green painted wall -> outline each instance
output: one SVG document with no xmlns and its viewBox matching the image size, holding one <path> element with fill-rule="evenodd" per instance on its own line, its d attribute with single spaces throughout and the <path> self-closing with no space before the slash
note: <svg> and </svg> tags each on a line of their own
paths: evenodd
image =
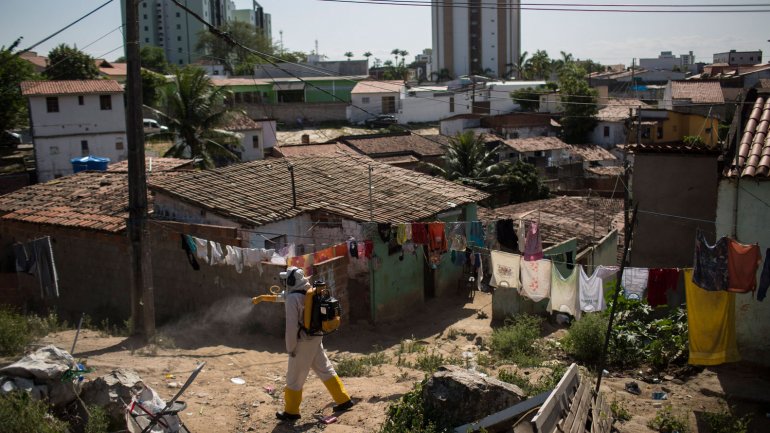
<svg viewBox="0 0 770 433">
<path fill-rule="evenodd" d="M 762 302 L 757 301 L 751 294 L 735 294 L 737 340 L 739 351 L 744 359 L 770 366 L 770 300 L 766 299 Z M 769 259 L 765 253 L 770 244 L 770 231 L 767 223 L 770 212 L 770 182 L 764 181 L 757 182 L 743 179 L 739 183 L 737 241 L 744 243 L 759 243 L 763 262 Z M 736 182 L 730 179 L 722 179 L 719 183 L 718 194 L 716 228 L 718 236 L 733 235 L 734 211 L 736 192 Z M 757 273 L 758 283 L 761 272 L 761 266 Z"/>
<path fill-rule="evenodd" d="M 324 102 L 351 102 L 351 91 L 357 82 L 345 79 L 334 79 L 330 80 L 309 80 L 305 87 L 305 102 L 311 103 Z M 278 103 L 277 94 L 273 89 L 273 83 L 268 84 L 242 85 L 227 86 L 228 90 L 234 93 L 256 92 L 257 91 L 261 92 L 266 103 Z M 267 92 L 267 96 L 263 95 Z"/>
</svg>

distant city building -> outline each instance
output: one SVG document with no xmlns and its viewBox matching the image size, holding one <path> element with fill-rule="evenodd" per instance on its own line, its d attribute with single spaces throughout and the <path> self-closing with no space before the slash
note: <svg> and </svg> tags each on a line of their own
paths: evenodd
<svg viewBox="0 0 770 433">
<path fill-rule="evenodd" d="M 176 65 L 184 65 L 196 62 L 206 53 L 196 50 L 200 33 L 207 30 L 206 26 L 170 0 L 144 0 L 139 3 L 138 12 L 140 46 L 155 46 L 163 48 L 167 62 Z M 185 0 L 186 7 L 212 25 L 219 27 L 229 22 L 236 21 L 242 21 L 251 23 L 270 38 L 270 15 L 264 13 L 263 9 L 255 0 L 249 9 L 235 10 L 235 3 L 231 0 Z M 121 0 L 123 16 L 125 14 L 125 0 Z"/>
<path fill-rule="evenodd" d="M 504 77 L 518 61 L 520 56 L 521 32 L 520 0 L 501 0 L 495 3 L 497 7 L 485 7 L 480 0 L 457 1 L 447 0 L 434 3 L 431 8 L 432 24 L 432 68 L 435 74 L 445 68 L 453 79 L 463 75 L 479 74 L 497 77 Z"/>
<path fill-rule="evenodd" d="M 727 64 L 731 66 L 755 65 L 761 63 L 762 63 L 762 50 L 750 51 L 742 51 L 730 50 L 729 52 L 719 53 L 715 53 L 713 56 L 713 64 Z"/>
<path fill-rule="evenodd" d="M 678 57 L 670 51 L 662 51 L 657 58 L 641 58 L 639 61 L 639 67 L 649 70 L 667 70 L 672 71 L 676 70 L 683 71 L 688 71 L 695 62 L 695 57 L 692 51 L 687 54 L 682 54 Z"/>
</svg>

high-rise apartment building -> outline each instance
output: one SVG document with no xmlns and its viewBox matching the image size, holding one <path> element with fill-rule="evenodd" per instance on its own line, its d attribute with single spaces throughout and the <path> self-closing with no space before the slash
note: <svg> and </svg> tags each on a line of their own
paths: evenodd
<svg viewBox="0 0 770 433">
<path fill-rule="evenodd" d="M 269 40 L 272 40 L 271 27 L 271 15 L 264 12 L 264 8 L 256 1 L 252 0 L 252 4 L 251 8 L 245 9 L 233 10 L 232 15 L 234 20 L 248 23 L 252 25 Z"/>
<path fill-rule="evenodd" d="M 140 46 L 155 46 L 163 48 L 167 61 L 172 64 L 183 65 L 195 62 L 205 54 L 196 49 L 200 33 L 207 30 L 203 23 L 199 21 L 170 0 L 140 0 L 138 8 Z M 212 25 L 219 27 L 228 22 L 238 19 L 237 16 L 245 17 L 243 21 L 250 22 L 249 13 L 254 14 L 254 20 L 251 24 L 263 29 L 266 21 L 269 29 L 270 15 L 265 13 L 256 1 L 252 8 L 244 10 L 245 14 L 235 8 L 235 3 L 231 0 L 180 0 L 182 4 Z M 121 0 L 123 16 L 125 21 L 125 0 Z"/>
<path fill-rule="evenodd" d="M 508 73 L 518 61 L 521 49 L 520 0 L 499 0 L 495 1 L 483 0 L 443 0 L 432 5 L 432 30 L 433 44 L 432 57 L 433 71 L 438 72 L 445 68 L 453 78 L 464 75 L 481 74 L 497 77 L 502 77 Z"/>
</svg>

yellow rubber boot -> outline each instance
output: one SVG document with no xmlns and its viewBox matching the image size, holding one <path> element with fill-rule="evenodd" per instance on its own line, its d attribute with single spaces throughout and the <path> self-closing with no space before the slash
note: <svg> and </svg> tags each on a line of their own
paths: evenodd
<svg viewBox="0 0 770 433">
<path fill-rule="evenodd" d="M 285 408 L 283 412 L 277 412 L 276 417 L 281 420 L 296 420 L 300 418 L 300 405 L 302 398 L 302 390 L 297 391 L 287 388 L 284 389 Z"/>
<path fill-rule="evenodd" d="M 336 412 L 343 411 L 351 408 L 354 404 L 349 395 L 346 391 L 342 382 L 337 375 L 323 382 L 329 392 L 337 404 L 333 407 L 333 411 Z"/>
</svg>

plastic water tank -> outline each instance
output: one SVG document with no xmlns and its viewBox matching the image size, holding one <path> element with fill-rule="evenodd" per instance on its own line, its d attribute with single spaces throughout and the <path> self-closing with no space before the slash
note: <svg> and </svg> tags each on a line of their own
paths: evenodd
<svg viewBox="0 0 770 433">
<path fill-rule="evenodd" d="M 73 167 L 73 172 L 76 173 L 87 170 L 96 171 L 105 171 L 110 161 L 110 158 L 98 157 L 92 156 L 90 155 L 85 157 L 71 159 L 71 163 Z"/>
</svg>

